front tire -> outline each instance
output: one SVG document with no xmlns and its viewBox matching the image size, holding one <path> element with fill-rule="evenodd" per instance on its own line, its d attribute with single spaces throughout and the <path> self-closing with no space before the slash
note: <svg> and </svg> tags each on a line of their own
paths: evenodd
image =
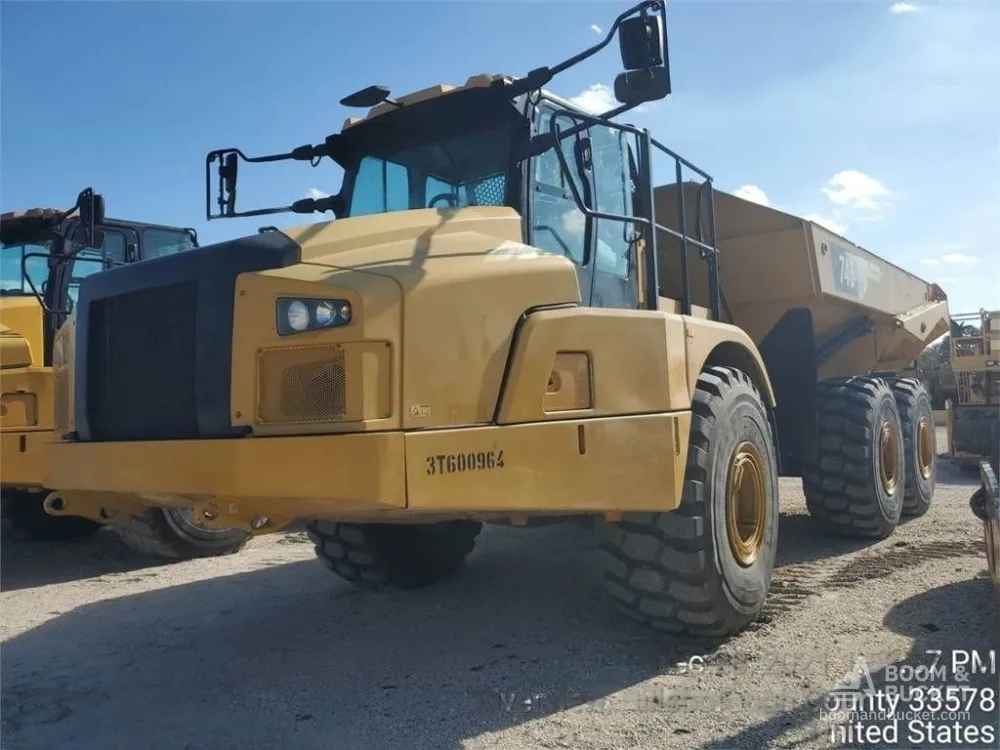
<svg viewBox="0 0 1000 750">
<path fill-rule="evenodd" d="M 692 405 L 692 419 L 682 503 L 672 512 L 627 514 L 619 524 L 601 522 L 603 571 L 606 587 L 617 607 L 629 616 L 667 632 L 700 636 L 731 636 L 759 617 L 770 585 L 775 560 L 778 528 L 778 477 L 776 453 L 767 411 L 748 374 L 729 367 L 708 367 L 699 378 Z"/>
<path fill-rule="evenodd" d="M 94 535 L 103 526 L 89 519 L 77 516 L 51 515 L 44 510 L 45 493 L 31 493 L 24 491 L 13 490 L 5 493 L 5 499 L 12 526 L 24 532 L 30 537 L 39 541 L 68 541 L 85 538 Z"/>
<path fill-rule="evenodd" d="M 237 552 L 243 548 L 251 536 L 238 528 L 213 529 L 197 525 L 191 519 L 190 510 L 174 508 L 150 508 L 138 516 L 132 517 L 126 525 L 112 527 L 121 541 L 132 550 L 144 555 L 172 561 L 221 556 Z"/>
<path fill-rule="evenodd" d="M 881 539 L 890 536 L 900 520 L 906 488 L 904 443 L 898 407 L 892 391 L 884 378 L 859 376 L 843 379 L 823 381 L 818 384 L 818 414 L 819 444 L 815 455 L 804 463 L 802 470 L 803 488 L 809 513 L 833 532 L 841 535 Z"/>
<path fill-rule="evenodd" d="M 432 585 L 451 576 L 461 568 L 472 551 L 483 524 L 478 522 L 458 520 L 427 524 L 367 524 L 345 523 L 319 520 L 308 524 L 307 533 L 314 544 L 316 554 L 333 573 L 350 582 L 374 588 L 389 587 L 415 589 Z"/>
</svg>

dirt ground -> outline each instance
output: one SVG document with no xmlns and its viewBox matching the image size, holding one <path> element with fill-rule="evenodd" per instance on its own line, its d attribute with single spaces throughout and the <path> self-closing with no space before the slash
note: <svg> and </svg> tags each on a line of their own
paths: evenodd
<svg viewBox="0 0 1000 750">
<path fill-rule="evenodd" d="M 338 581 L 319 563 L 301 531 L 255 539 L 240 555 L 163 566 L 124 551 L 107 531 L 75 544 L 31 543 L 8 531 L 2 543 L 2 737 L 3 750 L 48 748 L 210 750 L 265 748 L 376 750 L 439 748 L 681 748 L 968 747 L 997 747 L 1000 739 L 956 734 L 974 725 L 997 727 L 1000 712 L 983 697 L 1000 686 L 995 664 L 1000 618 L 986 569 L 982 526 L 968 508 L 974 480 L 939 460 L 938 491 L 928 515 L 902 524 L 891 538 L 874 544 L 826 537 L 809 522 L 798 481 L 782 480 L 778 566 L 764 617 L 747 631 L 723 643 L 680 640 L 652 632 L 610 609 L 597 577 L 588 531 L 568 524 L 532 529 L 488 528 L 460 575 L 427 591 L 367 594 Z M 835 684 L 863 658 L 876 691 L 898 683 L 910 667 L 933 665 L 939 650 L 951 683 L 977 702 L 968 716 L 929 740 L 915 740 L 903 721 L 894 745 L 884 714 L 864 726 L 887 743 L 840 734 L 824 712 Z M 951 671 L 975 649 L 987 669 Z"/>
</svg>

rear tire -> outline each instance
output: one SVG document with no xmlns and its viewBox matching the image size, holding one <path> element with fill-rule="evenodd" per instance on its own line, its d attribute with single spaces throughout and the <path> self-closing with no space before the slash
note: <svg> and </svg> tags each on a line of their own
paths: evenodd
<svg viewBox="0 0 1000 750">
<path fill-rule="evenodd" d="M 892 534 L 900 518 L 906 489 L 904 447 L 899 411 L 892 390 L 883 378 L 860 377 L 823 381 L 818 384 L 818 413 L 819 443 L 817 453 L 803 464 L 802 478 L 807 507 L 811 515 L 837 534 L 870 538 L 885 538 Z"/>
<path fill-rule="evenodd" d="M 922 382 L 916 379 L 901 378 L 890 381 L 899 412 L 905 452 L 905 489 L 903 497 L 902 516 L 920 516 L 926 513 L 930 506 L 936 486 L 936 441 L 931 399 Z"/>
<path fill-rule="evenodd" d="M 191 522 L 190 511 L 174 508 L 149 508 L 138 517 L 133 516 L 125 526 L 112 526 L 121 541 L 132 550 L 141 554 L 172 561 L 221 556 L 234 553 L 242 549 L 249 540 L 250 535 L 240 529 L 208 529 Z"/>
<path fill-rule="evenodd" d="M 735 634 L 759 616 L 770 585 L 775 560 L 778 526 L 778 478 L 776 454 L 766 407 L 748 375 L 731 367 L 709 367 L 700 375 L 692 405 L 692 419 L 682 503 L 672 512 L 627 514 L 620 523 L 600 522 L 604 582 L 617 607 L 630 617 L 667 632 L 700 636 L 723 636 Z M 729 516 L 731 479 L 734 498 L 742 495 L 749 523 L 743 528 Z M 748 484 L 737 484 L 742 476 Z"/>
<path fill-rule="evenodd" d="M 451 576 L 461 568 L 474 547 L 476 538 L 482 530 L 482 523 L 460 520 L 428 524 L 363 524 L 320 521 L 311 522 L 307 528 L 307 534 L 314 544 L 316 554 L 332 572 L 349 582 L 375 588 L 388 587 L 415 589 L 432 585 Z"/>
<path fill-rule="evenodd" d="M 31 493 L 19 490 L 12 490 L 5 492 L 5 507 L 8 513 L 12 526 L 22 531 L 32 538 L 39 541 L 69 541 L 89 537 L 101 529 L 102 525 L 89 519 L 77 516 L 59 516 L 51 515 L 44 510 L 45 493 Z"/>
</svg>

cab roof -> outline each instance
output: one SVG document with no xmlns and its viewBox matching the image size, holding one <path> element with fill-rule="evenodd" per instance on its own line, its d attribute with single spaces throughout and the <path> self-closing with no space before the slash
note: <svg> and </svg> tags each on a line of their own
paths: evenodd
<svg viewBox="0 0 1000 750">
<path fill-rule="evenodd" d="M 398 105 L 406 106 L 452 94 L 465 90 L 479 88 L 486 88 L 498 81 L 512 82 L 518 79 L 514 76 L 507 74 L 497 74 L 484 73 L 470 76 L 463 85 L 439 84 L 394 98 Z M 342 127 L 342 132 L 361 123 L 388 112 L 401 108 L 385 101 L 367 110 L 367 114 L 363 117 L 350 117 L 346 119 Z M 585 113 L 581 108 L 562 98 L 555 95 L 548 91 L 544 91 L 546 96 L 560 105 L 568 109 Z"/>
</svg>

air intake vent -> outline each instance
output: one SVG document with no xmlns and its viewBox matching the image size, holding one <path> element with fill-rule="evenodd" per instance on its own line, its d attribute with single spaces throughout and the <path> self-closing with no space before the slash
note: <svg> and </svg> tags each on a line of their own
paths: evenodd
<svg viewBox="0 0 1000 750">
<path fill-rule="evenodd" d="M 266 349 L 260 353 L 258 367 L 259 387 L 257 417 L 259 423 L 272 425 L 341 422 L 347 420 L 346 374 L 344 350 L 339 346 L 319 346 Z"/>
</svg>

